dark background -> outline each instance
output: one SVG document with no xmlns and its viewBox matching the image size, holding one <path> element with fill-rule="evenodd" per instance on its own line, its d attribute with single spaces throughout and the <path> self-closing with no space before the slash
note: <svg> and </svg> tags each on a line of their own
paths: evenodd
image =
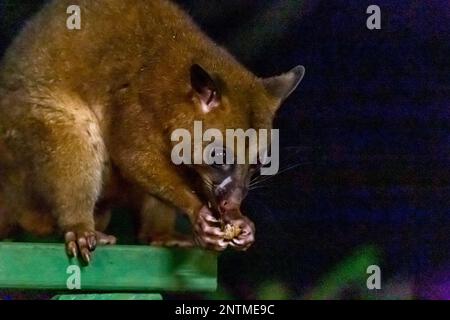
<svg viewBox="0 0 450 320">
<path fill-rule="evenodd" d="M 210 36 L 225 46 L 257 75 L 268 76 L 283 72 L 298 64 L 306 65 L 307 73 L 299 89 L 291 96 L 277 116 L 276 127 L 280 128 L 282 149 L 281 160 L 284 167 L 297 166 L 265 182 L 262 187 L 250 194 L 246 202 L 246 212 L 257 224 L 257 243 L 249 252 L 242 254 L 227 252 L 220 257 L 220 291 L 208 297 L 263 298 L 450 298 L 450 216 L 449 180 L 450 136 L 450 1 L 400 1 L 238 0 L 179 0 L 180 4 L 188 10 Z M 28 17 L 39 8 L 44 1 L 0 0 L 0 51 L 4 50 Z M 383 291 L 369 292 L 366 287 L 366 269 L 371 263 L 381 266 Z M 379 5 L 382 12 L 382 30 L 366 29 L 366 9 L 371 4 Z"/>
</svg>

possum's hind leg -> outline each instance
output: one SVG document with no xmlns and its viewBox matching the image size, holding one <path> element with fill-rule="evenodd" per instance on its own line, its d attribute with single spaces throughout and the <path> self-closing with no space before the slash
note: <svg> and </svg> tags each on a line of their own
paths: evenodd
<svg viewBox="0 0 450 320">
<path fill-rule="evenodd" d="M 104 232 L 106 229 L 110 221 L 111 217 L 111 210 L 108 208 L 97 208 L 94 215 L 96 234 L 97 239 L 97 243 L 101 245 L 114 244 L 116 244 L 117 240 L 115 236 L 105 234 Z"/>
<path fill-rule="evenodd" d="M 141 242 L 148 243 L 154 246 L 177 247 L 193 247 L 194 244 L 192 235 L 186 235 L 176 231 L 176 223 L 177 213 L 175 208 L 170 206 L 151 196 L 146 196 L 141 210 L 140 217 L 141 221 L 140 226 L 139 238 Z"/>
<path fill-rule="evenodd" d="M 71 256 L 80 256 L 84 261 L 89 263 L 91 259 L 91 252 L 95 249 L 97 242 L 94 218 L 94 208 L 101 190 L 106 152 L 96 117 L 85 105 L 76 100 L 67 98 L 58 98 L 58 105 L 50 103 L 46 106 L 33 105 L 28 108 L 21 118 L 21 144 L 16 144 L 16 152 L 20 152 L 23 156 L 23 166 L 28 166 L 28 185 L 32 186 L 32 192 L 46 204 L 55 218 L 57 225 L 64 233 L 67 253 Z"/>
</svg>

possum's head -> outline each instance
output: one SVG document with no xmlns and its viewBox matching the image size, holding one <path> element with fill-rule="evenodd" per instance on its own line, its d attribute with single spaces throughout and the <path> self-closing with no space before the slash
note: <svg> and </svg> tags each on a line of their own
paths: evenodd
<svg viewBox="0 0 450 320">
<path fill-rule="evenodd" d="M 257 174 L 267 159 L 273 158 L 273 154 L 269 157 L 272 123 L 276 112 L 285 99 L 293 92 L 300 82 L 304 75 L 305 67 L 299 66 L 282 75 L 265 79 L 258 78 L 240 68 L 212 67 L 212 71 L 195 64 L 190 69 L 190 81 L 189 106 L 185 106 L 186 110 L 193 110 L 190 119 L 195 121 L 196 125 L 184 126 L 192 137 L 191 148 L 187 153 L 191 156 L 192 161 L 190 166 L 200 176 L 201 192 L 205 202 L 209 203 L 213 209 L 220 212 L 239 209 L 241 203 L 247 194 L 252 176 Z M 175 146 L 172 153 L 181 154 L 180 149 Z M 176 136 L 172 141 L 179 141 Z"/>
</svg>

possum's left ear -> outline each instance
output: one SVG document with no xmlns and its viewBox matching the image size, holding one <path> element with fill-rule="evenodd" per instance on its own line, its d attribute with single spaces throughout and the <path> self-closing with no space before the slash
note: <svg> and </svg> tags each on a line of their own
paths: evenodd
<svg viewBox="0 0 450 320">
<path fill-rule="evenodd" d="M 288 72 L 281 75 L 270 78 L 264 79 L 262 80 L 264 86 L 269 93 L 271 95 L 281 100 L 281 102 L 288 98 L 291 93 L 295 90 L 303 78 L 305 73 L 305 68 L 302 66 L 297 66 Z"/>
<path fill-rule="evenodd" d="M 192 88 L 197 96 L 201 105 L 201 111 L 204 113 L 208 113 L 220 105 L 220 93 L 218 87 L 215 82 L 212 78 L 207 71 L 197 64 L 193 64 L 190 69 L 190 76 L 191 84 Z"/>
</svg>

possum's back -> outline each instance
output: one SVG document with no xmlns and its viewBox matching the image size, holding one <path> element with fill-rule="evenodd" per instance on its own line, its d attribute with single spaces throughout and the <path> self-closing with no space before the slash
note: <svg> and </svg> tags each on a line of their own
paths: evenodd
<svg viewBox="0 0 450 320">
<path fill-rule="evenodd" d="M 73 89 L 82 84 L 86 86 L 101 85 L 102 81 L 110 81 L 116 74 L 126 70 L 132 70 L 142 63 L 142 57 L 155 54 L 156 58 L 164 56 L 164 51 L 177 50 L 182 55 L 190 50 L 201 46 L 205 40 L 187 15 L 174 4 L 165 0 L 78 0 L 54 0 L 48 4 L 32 19 L 28 22 L 6 53 L 1 65 L 0 74 L 0 87 L 9 88 L 44 86 L 68 86 Z M 69 16 L 66 9 L 71 5 L 79 5 L 81 9 L 81 30 L 68 30 L 66 23 Z"/>
</svg>

